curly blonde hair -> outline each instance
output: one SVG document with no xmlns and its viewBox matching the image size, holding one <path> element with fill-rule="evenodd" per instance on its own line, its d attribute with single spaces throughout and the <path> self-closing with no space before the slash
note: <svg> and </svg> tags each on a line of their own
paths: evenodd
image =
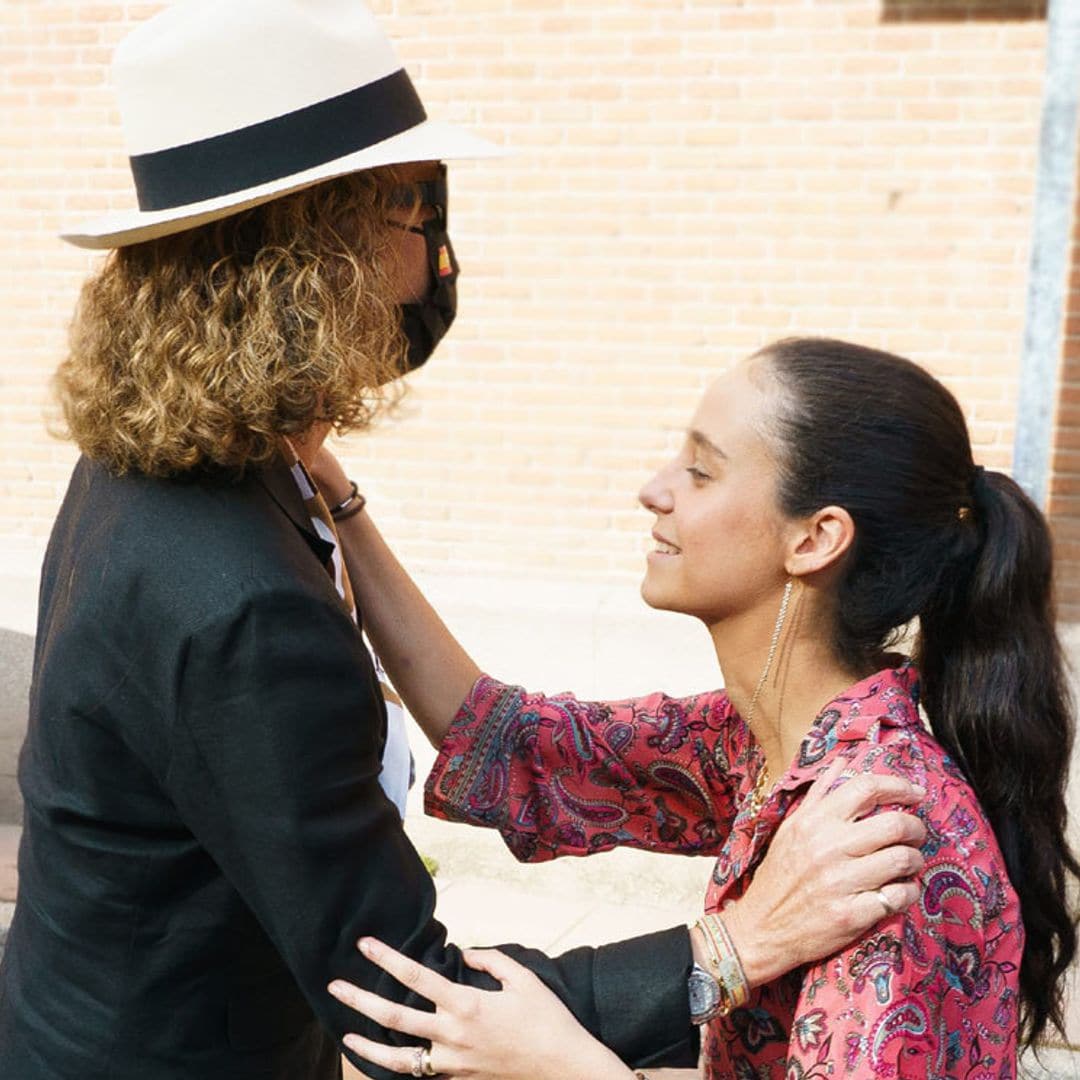
<svg viewBox="0 0 1080 1080">
<path fill-rule="evenodd" d="M 395 239 L 400 233 L 386 224 L 391 206 L 401 212 L 401 188 L 395 171 L 388 167 L 338 178 L 201 227 L 113 251 L 83 287 L 70 332 L 69 354 L 56 373 L 55 386 L 65 420 L 63 432 L 88 456 L 121 473 L 133 469 L 152 476 L 169 476 L 200 469 L 241 469 L 270 460 L 278 450 L 280 436 L 303 432 L 318 420 L 330 421 L 339 432 L 365 427 L 402 391 L 390 382 L 405 370 L 406 345 L 396 296 L 402 268 Z"/>
</svg>

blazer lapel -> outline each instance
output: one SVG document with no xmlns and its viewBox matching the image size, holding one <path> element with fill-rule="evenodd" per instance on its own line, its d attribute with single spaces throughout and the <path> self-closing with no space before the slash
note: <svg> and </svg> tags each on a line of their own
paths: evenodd
<svg viewBox="0 0 1080 1080">
<path fill-rule="evenodd" d="M 289 467 L 283 457 L 278 456 L 274 461 L 258 470 L 257 475 L 260 482 L 280 508 L 290 519 L 323 565 L 328 564 L 335 547 L 317 535 L 313 528 L 311 519 Z"/>
</svg>

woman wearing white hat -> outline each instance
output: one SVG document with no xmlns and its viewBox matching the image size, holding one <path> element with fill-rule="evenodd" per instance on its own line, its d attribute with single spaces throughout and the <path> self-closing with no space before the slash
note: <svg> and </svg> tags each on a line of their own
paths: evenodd
<svg viewBox="0 0 1080 1080">
<path fill-rule="evenodd" d="M 305 468 L 328 431 L 363 428 L 381 408 L 388 381 L 425 360 L 454 316 L 457 267 L 446 231 L 445 159 L 498 152 L 474 136 L 431 122 L 387 41 L 362 3 L 346 0 L 186 0 L 146 22 L 119 47 L 115 69 L 139 207 L 70 229 L 65 238 L 84 247 L 113 249 L 84 287 L 57 387 L 71 434 L 82 450 L 44 561 L 29 732 L 19 768 L 25 808 L 19 898 L 0 974 L 0 1075 L 25 1080 L 107 1077 L 111 1080 L 319 1080 L 337 1077 L 349 1012 L 325 991 L 331 974 L 409 1000 L 353 948 L 360 935 L 377 935 L 452 978 L 491 985 L 467 966 L 433 917 L 433 885 L 400 826 L 409 761 L 361 636 L 333 525 L 363 506 L 355 490 L 327 507 Z M 685 988 L 692 957 L 685 927 L 556 960 L 515 949 L 587 1027 L 629 1062 L 688 1062 L 696 1051 Z M 794 964 L 819 934 L 823 953 L 835 931 L 788 910 Z M 880 801 L 913 797 L 900 781 L 875 789 Z M 762 887 L 759 904 L 784 907 Z"/>
</svg>

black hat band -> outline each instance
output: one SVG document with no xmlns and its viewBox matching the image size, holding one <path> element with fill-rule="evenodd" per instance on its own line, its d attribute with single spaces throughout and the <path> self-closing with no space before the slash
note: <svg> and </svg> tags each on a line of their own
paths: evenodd
<svg viewBox="0 0 1080 1080">
<path fill-rule="evenodd" d="M 403 68 L 379 80 L 318 103 L 240 129 L 184 145 L 130 157 L 139 206 L 142 211 L 167 210 L 250 189 L 307 170 L 367 148 L 420 124 L 428 117 L 407 72 Z"/>
</svg>

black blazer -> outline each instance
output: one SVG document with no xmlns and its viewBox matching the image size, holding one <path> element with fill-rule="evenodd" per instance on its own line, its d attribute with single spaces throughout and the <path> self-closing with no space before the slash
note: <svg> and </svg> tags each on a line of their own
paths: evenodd
<svg viewBox="0 0 1080 1080">
<path fill-rule="evenodd" d="M 403 1000 L 406 992 L 359 957 L 354 944 L 361 934 L 376 934 L 452 978 L 489 987 L 487 977 L 467 969 L 434 916 L 434 887 L 378 782 L 386 715 L 371 659 L 323 567 L 330 549 L 314 533 L 295 485 L 283 462 L 235 481 L 205 478 L 172 482 L 111 473 L 83 459 L 76 466 L 44 563 L 28 735 L 19 764 L 26 822 L 19 857 L 19 897 L 0 973 L 0 1076 L 7 1080 L 328 1080 L 339 1076 L 339 1038 L 348 1029 L 386 1038 L 328 996 L 324 986 L 337 975 Z M 685 931 L 676 929 L 607 948 L 575 950 L 554 961 L 532 950 L 510 948 L 562 996 L 580 1020 L 630 1063 L 689 1064 L 697 1051 L 685 996 L 690 957 Z"/>
</svg>

